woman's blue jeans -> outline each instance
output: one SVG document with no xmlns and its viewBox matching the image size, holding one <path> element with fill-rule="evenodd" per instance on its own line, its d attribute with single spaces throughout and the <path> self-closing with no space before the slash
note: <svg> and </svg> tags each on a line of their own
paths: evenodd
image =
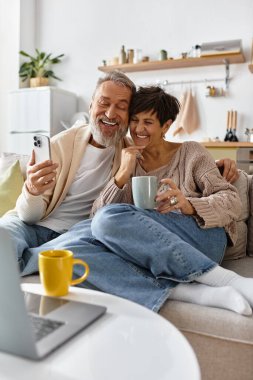
<svg viewBox="0 0 253 380">
<path fill-rule="evenodd" d="M 112 204 L 99 210 L 93 219 L 91 226 L 93 236 L 102 243 L 112 252 L 117 256 L 138 268 L 141 273 L 149 277 L 153 278 L 154 282 L 167 290 L 167 297 L 170 288 L 175 287 L 178 282 L 191 282 L 197 277 L 212 269 L 222 261 L 227 243 L 226 233 L 223 228 L 219 228 L 201 229 L 197 224 L 194 218 L 177 212 L 173 212 L 166 214 L 161 214 L 154 210 L 144 210 L 128 204 Z M 153 309 L 161 306 L 159 299 L 157 304 L 153 305 Z M 134 278 L 131 286 L 134 286 Z M 148 297 L 148 291 L 145 296 Z"/>
<path fill-rule="evenodd" d="M 49 229 L 35 225 L 27 225 L 17 217 L 12 216 L 0 218 L 0 228 L 5 230 L 12 241 L 14 251 L 20 264 L 21 275 L 27 275 L 38 271 L 38 253 L 43 250 L 64 248 L 72 250 L 76 258 L 80 258 L 86 261 L 90 267 L 90 273 L 87 281 L 79 285 L 87 288 L 100 290 L 109 293 L 120 296 L 141 304 L 157 312 L 169 295 L 171 288 L 175 287 L 178 282 L 191 281 L 201 274 L 211 269 L 222 259 L 226 244 L 226 238 L 224 230 L 220 228 L 201 230 L 192 218 L 176 214 L 161 215 L 154 211 L 141 210 L 131 205 L 107 205 L 97 213 L 91 224 L 91 220 L 85 220 L 76 224 L 67 232 L 61 235 Z M 81 275 L 82 267 L 74 266 L 74 277 Z"/>
</svg>

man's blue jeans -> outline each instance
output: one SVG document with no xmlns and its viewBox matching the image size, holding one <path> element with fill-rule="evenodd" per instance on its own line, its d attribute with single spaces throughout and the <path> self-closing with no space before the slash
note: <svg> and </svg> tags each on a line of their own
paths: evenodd
<svg viewBox="0 0 253 380">
<path fill-rule="evenodd" d="M 0 218 L 0 228 L 5 230 L 12 243 L 14 253 L 18 259 L 22 277 L 23 276 L 38 272 L 38 253 L 44 250 L 65 248 L 73 251 L 76 258 L 80 258 L 86 261 L 90 267 L 90 272 L 88 280 L 78 285 L 86 288 L 99 290 L 125 298 L 136 302 L 156 311 L 158 311 L 160 307 L 167 298 L 170 290 L 170 286 L 168 287 L 167 280 L 165 286 L 154 278 L 148 271 L 143 270 L 117 256 L 111 252 L 101 243 L 92 236 L 90 227 L 91 223 L 90 219 L 82 221 L 75 225 L 67 232 L 60 235 L 53 231 L 46 228 L 34 225 L 30 226 L 21 221 L 18 217 L 15 216 Z M 84 269 L 78 265 L 74 267 L 74 277 L 80 276 Z"/>
<path fill-rule="evenodd" d="M 163 215 L 151 210 L 142 210 L 130 205 L 120 204 L 122 205 L 109 205 L 98 211 L 91 224 L 91 220 L 85 220 L 75 225 L 67 232 L 61 235 L 49 229 L 35 225 L 29 226 L 21 221 L 16 217 L 5 217 L 0 219 L 0 227 L 8 231 L 13 243 L 13 247 L 19 261 L 22 275 L 30 274 L 38 271 L 38 253 L 43 250 L 63 248 L 72 250 L 77 258 L 83 259 L 90 265 L 90 274 L 88 278 L 81 286 L 96 289 L 126 298 L 139 303 L 157 312 L 169 295 L 170 291 L 179 282 L 193 281 L 199 275 L 211 269 L 222 259 L 226 245 L 226 236 L 223 228 L 218 228 L 203 230 L 199 228 L 193 218 L 174 213 Z M 74 275 L 79 276 L 83 270 L 80 266 L 74 266 Z"/>
</svg>

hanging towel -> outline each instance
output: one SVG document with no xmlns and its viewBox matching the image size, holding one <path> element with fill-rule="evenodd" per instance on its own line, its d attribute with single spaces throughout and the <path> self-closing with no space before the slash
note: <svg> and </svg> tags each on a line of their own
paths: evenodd
<svg viewBox="0 0 253 380">
<path fill-rule="evenodd" d="M 176 128 L 173 134 L 173 136 L 184 133 L 190 134 L 192 133 L 200 127 L 199 117 L 198 110 L 196 102 L 196 98 L 193 94 L 191 90 L 189 90 L 184 92 L 180 100 L 181 106 L 181 108 L 176 120 Z"/>
</svg>

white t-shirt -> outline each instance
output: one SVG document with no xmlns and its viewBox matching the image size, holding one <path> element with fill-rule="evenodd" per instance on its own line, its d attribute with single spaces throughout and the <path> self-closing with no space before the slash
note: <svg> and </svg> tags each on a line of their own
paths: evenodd
<svg viewBox="0 0 253 380">
<path fill-rule="evenodd" d="M 101 149 L 88 144 L 78 170 L 66 196 L 61 205 L 44 220 L 37 223 L 37 224 L 51 229 L 60 233 L 63 233 L 73 225 L 84 219 L 88 218 L 91 210 L 92 204 L 99 195 L 101 191 L 110 180 L 114 154 L 115 152 L 115 147 L 109 147 Z"/>
</svg>

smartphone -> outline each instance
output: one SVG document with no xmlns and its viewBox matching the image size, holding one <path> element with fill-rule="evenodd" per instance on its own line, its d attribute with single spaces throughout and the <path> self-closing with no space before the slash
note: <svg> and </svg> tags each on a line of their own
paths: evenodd
<svg viewBox="0 0 253 380">
<path fill-rule="evenodd" d="M 36 164 L 47 160 L 51 160 L 50 137 L 40 134 L 37 134 L 33 136 L 33 147 L 35 154 L 35 162 Z"/>
</svg>

